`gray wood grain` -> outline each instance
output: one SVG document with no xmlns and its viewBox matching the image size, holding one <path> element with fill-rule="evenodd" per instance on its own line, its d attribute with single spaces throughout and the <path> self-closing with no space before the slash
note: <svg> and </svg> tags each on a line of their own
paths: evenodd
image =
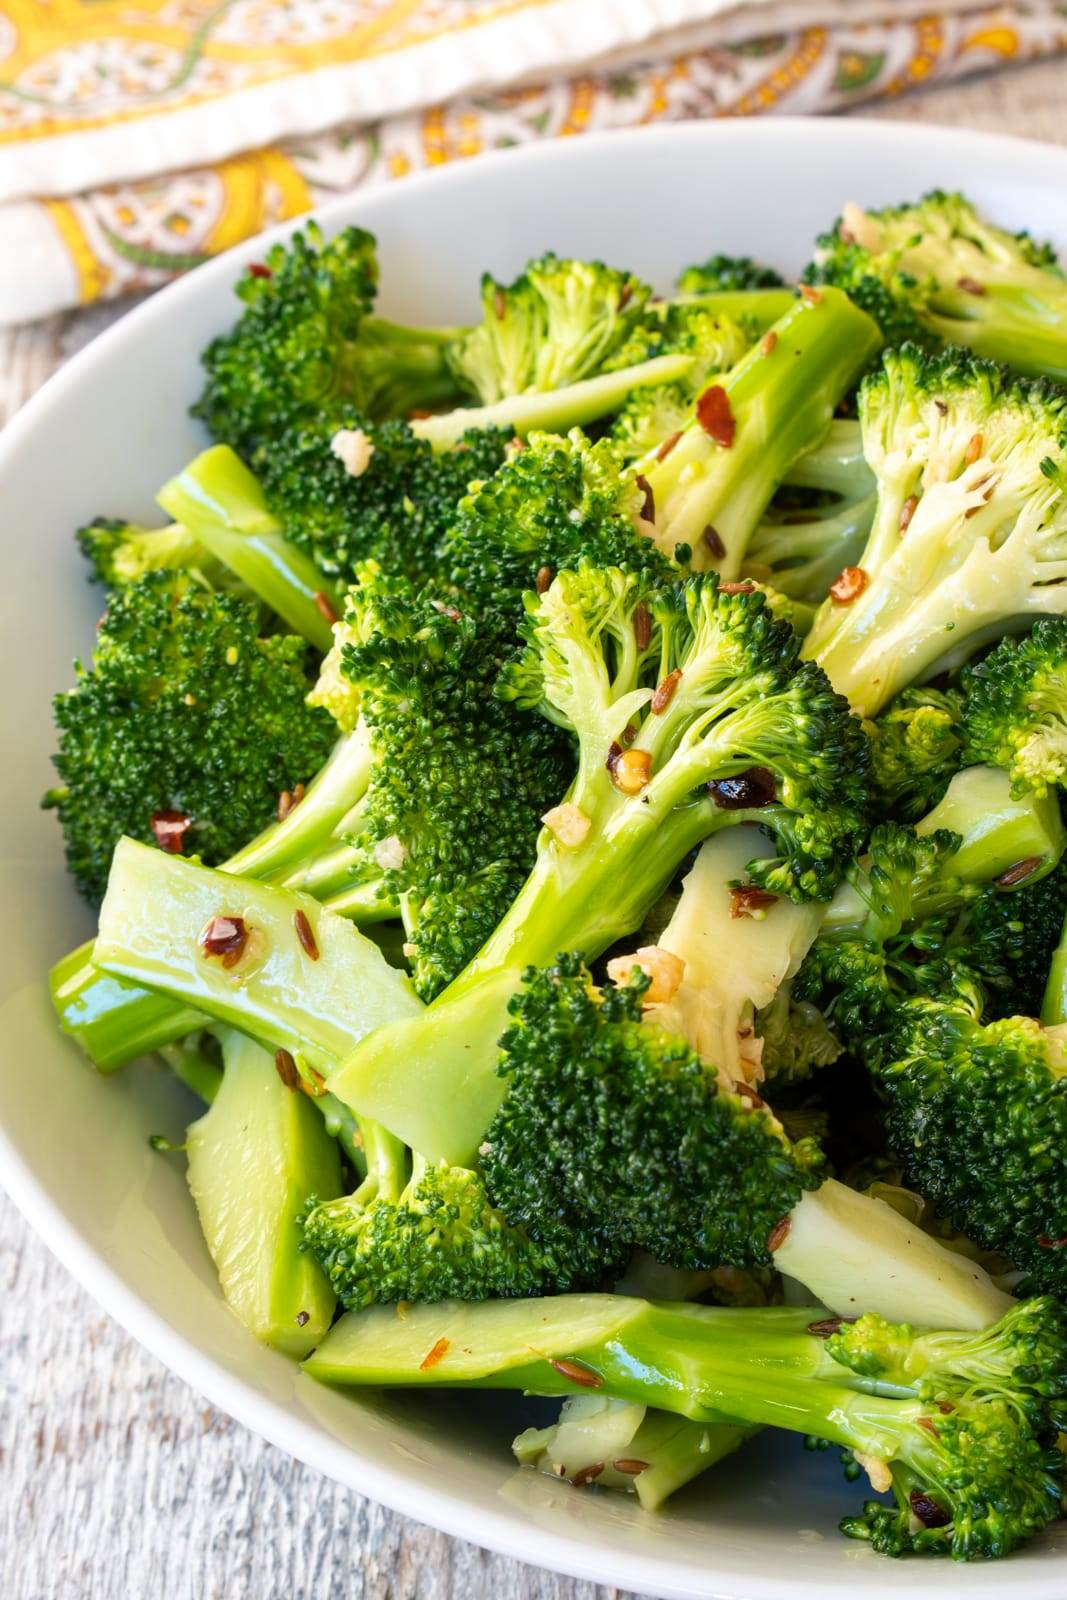
<svg viewBox="0 0 1067 1600">
<path fill-rule="evenodd" d="M 165 1596 L 170 1600 L 480 1600 L 629 1600 L 614 1590 L 554 1576 L 433 1532 L 351 1493 L 292 1461 L 210 1407 L 123 1334 L 58 1265 L 6 1200 L 0 1195 L 0 1587 L 9 1600 L 116 1600 Z M 1062 105 L 1067 85 L 1067 64 L 1051 61 L 870 108 L 868 114 L 997 130 L 1067 143 Z M 107 308 L 61 316 L 0 336 L 0 422 L 13 413 L 54 368 L 122 312 Z"/>
</svg>

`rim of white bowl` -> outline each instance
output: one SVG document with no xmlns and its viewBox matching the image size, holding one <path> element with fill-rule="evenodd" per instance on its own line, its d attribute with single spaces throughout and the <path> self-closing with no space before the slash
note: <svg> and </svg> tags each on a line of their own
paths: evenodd
<svg viewBox="0 0 1067 1600">
<path fill-rule="evenodd" d="M 356 1445 L 335 1440 L 314 1424 L 295 1417 L 255 1386 L 210 1358 L 142 1300 L 79 1235 L 14 1146 L 0 1122 L 0 1182 L 27 1222 L 82 1287 L 141 1345 L 213 1405 L 274 1446 L 368 1498 L 448 1534 L 512 1558 L 585 1580 L 676 1600 L 783 1600 L 781 1581 L 746 1571 L 712 1578 L 717 1587 L 708 1589 L 706 1568 L 689 1558 L 664 1572 L 661 1558 L 630 1551 L 618 1557 L 618 1571 L 606 1571 L 604 1560 L 588 1556 L 586 1537 L 536 1528 L 537 1556 L 531 1560 L 532 1525 L 519 1513 L 472 1506 L 465 1495 L 414 1483 L 404 1472 L 363 1456 Z M 325 225 L 358 220 L 362 200 L 373 194 L 375 207 L 416 205 L 425 185 L 476 183 L 479 173 L 506 161 L 512 168 L 565 159 L 569 142 L 557 139 L 482 155 L 475 160 L 408 177 L 391 187 L 338 199 L 252 237 L 151 295 L 57 369 L 0 432 L 0 478 L 15 459 L 22 444 L 68 387 L 82 382 L 124 342 L 136 342 L 183 304 L 313 219 Z M 941 153 L 980 159 L 983 149 L 1026 158 L 1028 181 L 1067 180 L 1067 148 L 1009 135 L 865 118 L 848 124 L 849 141 L 881 156 L 886 140 L 928 149 L 935 140 Z M 833 117 L 691 120 L 582 136 L 581 149 L 623 151 L 628 142 L 712 141 L 721 145 L 776 144 L 790 129 L 803 128 L 805 140 L 830 146 L 844 135 L 841 120 Z M 913 1566 L 894 1569 L 900 1580 L 884 1581 L 869 1566 L 849 1579 L 870 1600 L 897 1600 L 906 1586 L 914 1600 L 937 1600 L 954 1590 L 944 1581 L 952 1572 L 939 1564 L 931 1583 Z M 1025 1600 L 1064 1600 L 1063 1567 L 1058 1574 L 1028 1575 Z M 791 1576 L 789 1600 L 827 1600 L 827 1578 Z M 1011 1583 L 1011 1564 L 1002 1569 L 1005 1583 Z"/>
</svg>

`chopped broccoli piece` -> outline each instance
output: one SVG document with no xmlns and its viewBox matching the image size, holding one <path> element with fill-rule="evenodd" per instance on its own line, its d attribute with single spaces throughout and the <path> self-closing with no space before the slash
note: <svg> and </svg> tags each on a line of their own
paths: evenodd
<svg viewBox="0 0 1067 1600">
<path fill-rule="evenodd" d="M 1003 767 L 1010 776 L 1013 795 L 1032 792 L 1040 796 L 1052 788 L 1067 788 L 1067 618 L 1041 618 L 1025 636 L 1004 639 L 985 658 L 965 672 L 961 730 L 967 761 Z"/>
<path fill-rule="evenodd" d="M 123 588 L 149 572 L 160 570 L 189 571 L 203 579 L 205 587 L 224 588 L 235 586 L 233 575 L 180 523 L 172 523 L 164 527 L 149 527 L 117 519 L 100 517 L 79 529 L 76 536 L 82 552 L 92 565 L 92 579 L 112 589 Z"/>
<path fill-rule="evenodd" d="M 871 742 L 872 768 L 876 790 L 886 814 L 915 821 L 940 800 L 951 778 L 966 763 L 960 726 L 961 696 L 958 690 L 925 687 L 904 689 L 867 728 Z M 980 763 L 984 758 L 973 754 L 969 759 Z"/>
<path fill-rule="evenodd" d="M 730 256 L 717 252 L 701 263 L 690 265 L 677 278 L 677 288 L 681 295 L 713 294 L 720 291 L 744 291 L 776 288 L 784 286 L 785 280 L 776 270 L 745 256 Z"/>
<path fill-rule="evenodd" d="M 1067 285 L 1051 246 L 1036 243 L 1027 233 L 1012 234 L 986 221 L 963 195 L 934 190 L 915 203 L 871 212 L 850 205 L 829 233 L 818 238 L 815 259 L 803 275 L 808 283 L 832 284 L 844 290 L 877 321 L 891 344 L 907 339 L 936 347 L 941 344 L 968 347 L 980 356 L 1004 362 L 1030 375 L 1067 378 Z"/>
</svg>

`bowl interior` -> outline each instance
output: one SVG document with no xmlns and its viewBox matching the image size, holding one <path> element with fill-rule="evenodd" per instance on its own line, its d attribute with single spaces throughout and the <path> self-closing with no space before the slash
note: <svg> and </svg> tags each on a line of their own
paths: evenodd
<svg viewBox="0 0 1067 1600">
<path fill-rule="evenodd" d="M 836 1520 L 862 1500 L 863 1487 L 844 1484 L 833 1452 L 801 1459 L 799 1440 L 766 1434 L 651 1519 L 624 1497 L 578 1491 L 513 1467 L 508 1440 L 531 1417 L 530 1403 L 506 1397 L 348 1397 L 318 1387 L 244 1333 L 222 1303 L 177 1160 L 150 1152 L 146 1135 L 180 1130 L 194 1103 L 149 1062 L 104 1081 L 54 1029 L 44 980 L 48 964 L 92 929 L 65 875 L 56 822 L 36 806 L 50 779 L 50 695 L 70 682 L 72 656 L 89 651 L 102 597 L 87 585 L 71 530 L 97 513 L 151 517 L 154 491 L 203 441 L 184 411 L 198 389 L 197 351 L 232 316 L 231 282 L 264 248 L 254 241 L 151 301 L 82 354 L 34 400 L 0 439 L 0 514 L 7 578 L 0 594 L 0 653 L 5 691 L 0 704 L 0 904 L 0 1010 L 5 1057 L 0 1078 L 0 1177 L 52 1247 L 114 1316 L 212 1401 L 287 1450 L 356 1488 L 468 1539 L 603 1582 L 664 1596 L 842 1597 L 860 1581 L 867 1596 L 961 1594 L 1063 1596 L 1063 1540 L 1053 1536 L 999 1570 L 890 1565 L 836 1535 Z M 934 186 L 965 187 L 998 221 L 1067 242 L 1067 151 L 940 130 L 862 123 L 762 122 L 669 128 L 567 142 L 491 157 L 365 195 L 325 212 L 328 232 L 354 219 L 377 232 L 381 246 L 384 312 L 401 319 L 450 322 L 476 314 L 479 272 L 507 275 L 541 249 L 601 257 L 636 271 L 666 290 L 680 266 L 718 250 L 751 254 L 795 272 L 846 199 L 885 204 Z"/>
</svg>

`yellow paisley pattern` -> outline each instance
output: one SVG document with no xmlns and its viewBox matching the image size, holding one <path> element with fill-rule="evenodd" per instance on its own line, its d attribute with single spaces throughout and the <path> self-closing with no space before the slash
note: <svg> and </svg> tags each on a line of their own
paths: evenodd
<svg viewBox="0 0 1067 1600">
<path fill-rule="evenodd" d="M 1067 8 L 1027 4 L 990 6 L 859 26 L 814 27 L 543 84 L 469 96 L 369 126 L 350 125 L 207 166 L 40 203 L 62 246 L 80 302 L 156 286 L 262 229 L 357 188 L 533 140 L 683 118 L 825 111 L 1000 64 L 1067 50 Z M 331 62 L 393 50 L 547 0 L 136 0 L 0 0 L 0 138 L 37 138 L 55 129 L 138 117 L 146 107 L 186 103 Z M 88 63 L 108 69 L 94 84 Z"/>
</svg>

